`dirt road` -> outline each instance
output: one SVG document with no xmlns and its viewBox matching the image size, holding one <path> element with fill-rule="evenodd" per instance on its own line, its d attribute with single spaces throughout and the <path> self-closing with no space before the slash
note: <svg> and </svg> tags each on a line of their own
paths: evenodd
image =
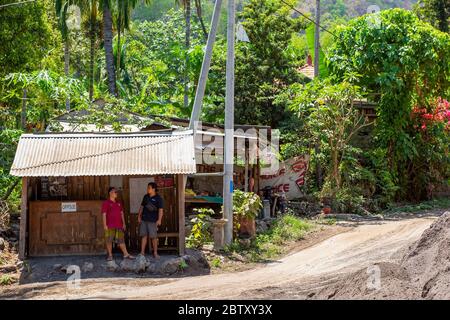
<svg viewBox="0 0 450 320">
<path fill-rule="evenodd" d="M 52 285 L 47 289 L 41 289 L 29 298 L 64 299 L 213 299 L 232 299 L 279 298 L 287 299 L 304 298 L 310 297 L 312 292 L 324 285 L 333 281 L 343 274 L 367 267 L 377 261 L 394 261 L 397 257 L 396 253 L 417 239 L 422 233 L 435 219 L 431 217 L 396 221 L 365 222 L 348 232 L 337 235 L 316 245 L 259 268 L 242 272 L 192 277 L 177 279 L 160 279 L 148 282 L 143 286 L 134 281 L 122 280 L 105 285 L 104 281 L 98 281 L 94 283 L 90 280 L 81 283 L 81 289 L 69 291 L 65 289 L 57 290 Z"/>
</svg>

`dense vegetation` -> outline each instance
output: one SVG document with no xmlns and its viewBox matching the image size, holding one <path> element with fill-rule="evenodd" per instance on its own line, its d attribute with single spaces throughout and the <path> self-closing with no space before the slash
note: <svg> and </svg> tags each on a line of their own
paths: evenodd
<svg viewBox="0 0 450 320">
<path fill-rule="evenodd" d="M 305 64 L 307 55 L 312 54 L 314 27 L 308 20 L 292 11 L 292 5 L 313 16 L 314 1 L 276 0 L 242 0 L 237 2 L 239 20 L 248 34 L 250 42 L 237 42 L 236 50 L 236 122 L 268 125 L 281 130 L 281 154 L 284 158 L 309 153 L 312 159 L 307 191 L 343 211 L 376 210 L 395 201 L 428 199 L 450 178 L 449 139 L 449 59 L 448 8 L 445 1 L 423 0 L 415 7 L 415 1 L 356 1 L 322 0 L 323 25 L 330 31 L 321 34 L 322 53 L 320 78 L 312 82 L 297 71 Z M 89 109 L 98 128 L 112 122 L 115 129 L 121 130 L 116 120 L 122 111 L 132 111 L 145 115 L 156 114 L 189 117 L 191 111 L 214 2 L 209 0 L 155 0 L 151 1 L 97 0 L 87 1 L 43 0 L 0 9 L 0 128 L 1 164 L 0 197 L 17 206 L 20 182 L 8 174 L 18 138 L 22 132 L 42 131 L 52 123 L 51 119 L 69 110 Z M 226 9 L 222 15 L 202 112 L 202 120 L 222 123 L 224 115 L 226 37 Z M 352 102 L 366 97 L 378 104 L 376 123 L 367 123 Z M 414 10 L 395 9 L 363 16 L 371 3 L 384 8 L 401 7 Z M 365 148 L 356 144 L 354 139 L 370 127 L 371 136 Z M 318 165 L 325 171 L 323 184 L 314 176 Z M 102 98 L 107 102 L 103 109 L 94 108 L 91 102 Z M 79 18 L 73 4 L 79 7 Z"/>
</svg>

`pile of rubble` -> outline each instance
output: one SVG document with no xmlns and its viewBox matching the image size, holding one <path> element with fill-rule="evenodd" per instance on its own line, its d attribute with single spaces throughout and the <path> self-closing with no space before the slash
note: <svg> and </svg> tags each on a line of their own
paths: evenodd
<svg viewBox="0 0 450 320">
<path fill-rule="evenodd" d="M 310 216 L 314 216 L 321 213 L 322 209 L 322 207 L 320 203 L 315 200 L 311 199 L 304 199 L 306 200 L 293 201 L 289 201 L 287 205 L 287 208 L 299 215 Z"/>
<path fill-rule="evenodd" d="M 263 233 L 270 229 L 273 225 L 273 224 L 276 219 L 277 218 L 266 218 L 262 219 L 256 219 L 256 232 L 259 233 Z"/>
<path fill-rule="evenodd" d="M 340 281 L 326 288 L 314 297 L 319 299 L 323 298 L 328 299 L 431 299 L 450 299 L 450 243 L 450 212 L 446 212 L 430 226 L 414 244 L 407 248 L 406 253 L 401 255 L 401 259 L 397 263 L 383 262 L 375 264 L 380 278 L 377 281 L 380 286 L 370 286 L 367 269 L 363 269 L 355 273 L 350 274 Z"/>
<path fill-rule="evenodd" d="M 137 273 L 141 274 L 146 273 L 156 275 L 171 275 L 188 271 L 209 268 L 209 265 L 203 253 L 196 250 L 187 249 L 185 255 L 181 256 L 169 256 L 163 255 L 157 260 L 152 257 L 148 257 L 139 255 L 134 260 L 126 259 L 115 260 L 103 262 L 96 261 L 92 259 L 90 261 L 86 261 L 81 265 L 65 264 L 67 265 L 57 264 L 53 266 L 54 271 L 61 271 L 68 274 L 72 273 L 78 269 L 85 275 L 95 272 L 114 272 Z"/>
</svg>

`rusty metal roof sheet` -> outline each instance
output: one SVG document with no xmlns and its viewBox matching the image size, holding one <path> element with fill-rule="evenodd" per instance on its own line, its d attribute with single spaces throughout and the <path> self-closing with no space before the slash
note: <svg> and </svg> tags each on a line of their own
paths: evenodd
<svg viewBox="0 0 450 320">
<path fill-rule="evenodd" d="M 188 174 L 196 172 L 196 167 L 194 151 L 194 141 L 192 131 L 183 133 L 161 134 L 137 133 L 129 134 L 25 134 L 21 136 L 12 167 L 10 173 L 15 176 L 88 176 L 121 175 L 174 174 Z"/>
</svg>

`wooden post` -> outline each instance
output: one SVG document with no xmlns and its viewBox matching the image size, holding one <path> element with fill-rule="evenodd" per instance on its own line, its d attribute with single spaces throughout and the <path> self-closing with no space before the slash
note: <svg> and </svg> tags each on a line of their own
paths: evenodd
<svg viewBox="0 0 450 320">
<path fill-rule="evenodd" d="M 185 236 L 186 238 L 185 231 L 185 191 L 186 175 L 179 174 L 175 177 L 177 177 L 177 197 L 178 213 L 179 235 L 179 254 L 184 256 L 185 252 Z"/>
<path fill-rule="evenodd" d="M 24 260 L 26 252 L 27 225 L 27 219 L 28 197 L 28 182 L 26 177 L 22 177 L 22 185 L 21 208 L 20 230 L 19 241 L 19 258 L 20 260 Z"/>
<path fill-rule="evenodd" d="M 244 181 L 244 188 L 245 192 L 248 192 L 249 190 L 249 176 L 248 178 L 249 170 L 249 151 L 247 147 L 246 143 L 244 143 L 244 147 L 245 149 L 244 153 L 245 161 L 244 176 L 245 174 Z"/>
</svg>

